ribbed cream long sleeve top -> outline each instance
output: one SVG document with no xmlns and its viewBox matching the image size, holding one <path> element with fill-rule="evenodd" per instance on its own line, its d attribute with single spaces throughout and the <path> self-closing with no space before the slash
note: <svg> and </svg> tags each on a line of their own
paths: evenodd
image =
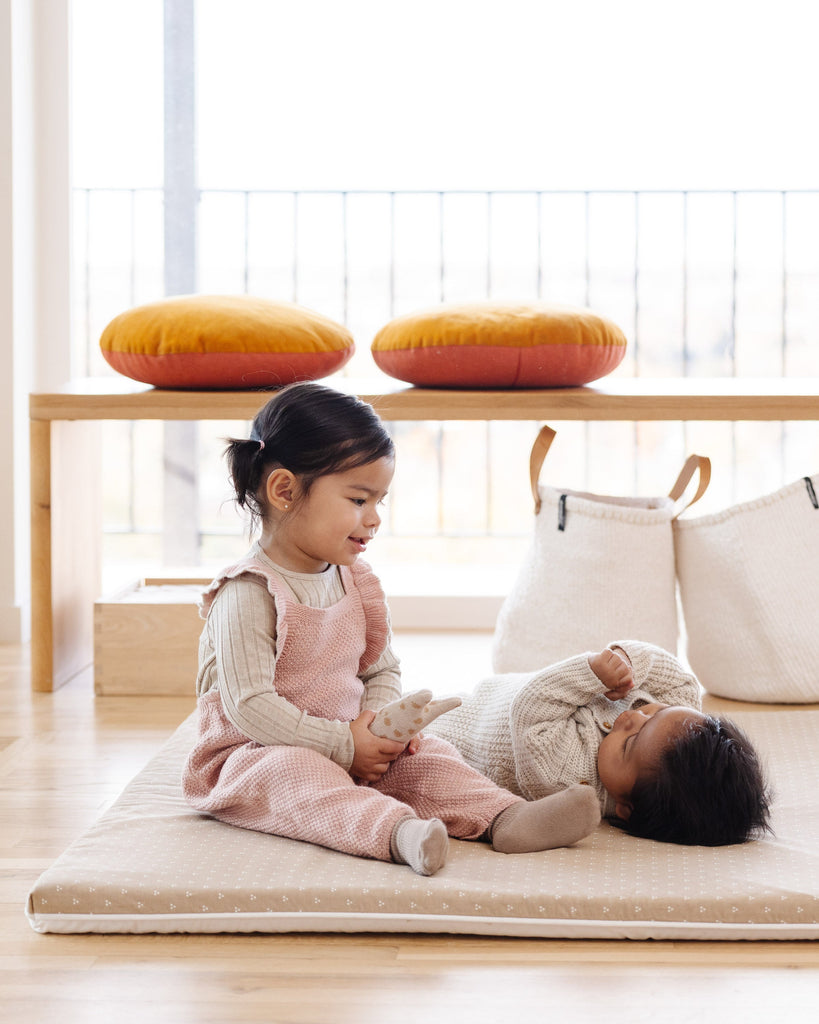
<svg viewBox="0 0 819 1024">
<path fill-rule="evenodd" d="M 274 601 L 262 577 L 248 573 L 224 583 L 213 601 L 200 638 L 197 695 L 201 696 L 217 686 L 227 719 L 248 738 L 264 745 L 297 745 L 312 748 L 348 770 L 353 761 L 354 745 L 349 723 L 309 715 L 278 694 L 275 686 L 277 617 Z M 248 554 L 271 565 L 297 601 L 315 608 L 329 608 L 345 595 L 338 567 L 332 566 L 320 574 L 296 573 L 273 564 L 256 541 Z M 400 664 L 389 643 L 376 663 L 360 677 L 365 686 L 361 710 L 376 710 L 401 695 Z"/>
</svg>

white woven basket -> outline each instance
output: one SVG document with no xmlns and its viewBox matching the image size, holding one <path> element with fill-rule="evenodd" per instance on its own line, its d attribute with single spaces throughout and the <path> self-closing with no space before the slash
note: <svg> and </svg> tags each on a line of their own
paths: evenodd
<svg viewBox="0 0 819 1024">
<path fill-rule="evenodd" d="M 699 489 L 691 504 L 703 494 L 710 478 L 710 462 L 698 455 L 688 459 L 669 496 L 641 498 L 596 495 L 538 484 L 541 466 L 556 433 L 545 426 L 534 443 L 530 464 L 530 479 L 536 512 L 533 537 L 519 574 L 498 615 L 493 650 L 493 667 L 496 672 L 531 671 L 585 651 L 600 649 L 616 639 L 644 639 L 676 654 L 678 638 L 678 620 L 672 523 L 677 503 L 696 470 L 700 471 Z"/>
<path fill-rule="evenodd" d="M 707 691 L 731 699 L 760 702 L 805 703 L 819 700 L 819 474 L 798 480 L 773 493 L 708 516 L 674 522 L 678 580 L 687 637 L 687 658 Z"/>
</svg>

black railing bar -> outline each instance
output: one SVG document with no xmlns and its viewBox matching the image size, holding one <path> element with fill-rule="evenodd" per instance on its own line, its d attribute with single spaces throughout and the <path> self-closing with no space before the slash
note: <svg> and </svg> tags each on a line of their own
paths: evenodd
<svg viewBox="0 0 819 1024">
<path fill-rule="evenodd" d="M 439 301 L 443 303 L 445 300 L 445 249 L 444 234 L 445 230 L 444 221 L 444 214 L 445 192 L 440 190 L 437 194 L 438 198 L 439 238 L 438 240 L 439 258 Z"/>
<path fill-rule="evenodd" d="M 134 306 L 136 302 L 136 197 L 137 193 L 133 188 L 130 192 L 130 202 L 129 206 L 130 220 L 129 228 L 130 232 L 129 291 L 129 305 Z"/>
<path fill-rule="evenodd" d="M 389 319 L 395 318 L 395 306 L 396 284 L 395 261 L 396 244 L 395 235 L 395 194 L 390 192 L 389 219 Z"/>
<path fill-rule="evenodd" d="M 500 540 L 511 540 L 520 541 L 527 539 L 527 531 L 513 532 L 508 530 L 500 532 L 476 530 L 455 531 L 451 530 L 431 530 L 427 532 L 402 532 L 398 534 L 391 533 L 382 528 L 377 537 L 398 537 L 402 540 L 439 540 L 483 539 L 489 537 Z M 105 533 L 115 535 L 159 536 L 162 532 L 160 527 L 140 527 L 132 531 L 121 525 L 105 526 Z M 228 527 L 221 529 L 210 526 L 200 532 L 200 538 L 221 538 L 235 536 L 240 540 L 243 535 L 241 531 Z"/>
<path fill-rule="evenodd" d="M 683 207 L 682 213 L 683 219 L 683 247 L 682 258 L 683 262 L 682 273 L 682 368 L 684 378 L 689 376 L 691 365 L 691 356 L 689 344 L 689 323 L 688 314 L 689 292 L 689 206 L 688 201 L 689 193 L 687 189 L 682 193 Z M 690 448 L 689 441 L 689 422 L 684 420 L 680 425 L 683 452 L 686 458 Z"/>
<path fill-rule="evenodd" d="M 782 291 L 781 300 L 781 343 L 780 372 L 782 377 L 786 376 L 787 358 L 787 353 L 789 342 L 788 336 L 789 288 L 789 281 L 787 253 L 788 249 L 787 211 L 787 191 L 783 190 L 781 194 L 781 287 Z"/>
<path fill-rule="evenodd" d="M 129 251 L 130 255 L 129 264 L 129 305 L 134 306 L 136 302 L 136 209 L 137 189 L 130 189 L 127 194 L 129 195 Z M 130 420 L 127 425 L 129 452 L 128 466 L 129 472 L 129 481 L 127 501 L 127 511 L 128 533 L 135 532 L 136 523 L 135 510 L 135 496 L 137 487 L 136 476 L 136 461 L 134 457 L 134 438 L 136 423 Z M 86 365 L 90 374 L 90 319 L 86 352 Z M 90 318 L 90 279 L 87 284 L 86 306 L 89 311 Z M 87 255 L 86 260 L 86 273 L 89 269 L 88 264 L 89 260 Z"/>
<path fill-rule="evenodd" d="M 435 446 L 436 450 L 437 490 L 437 529 L 438 534 L 442 530 L 444 521 L 444 455 L 443 451 L 444 445 L 444 424 L 439 422 L 436 429 L 436 442 Z"/>
<path fill-rule="evenodd" d="M 732 284 L 730 346 L 731 376 L 736 378 L 736 328 L 738 273 L 738 194 L 734 191 L 732 202 Z M 731 446 L 731 490 L 732 500 L 736 500 L 737 488 L 737 445 L 736 424 L 732 422 L 730 426 Z"/>
<path fill-rule="evenodd" d="M 633 334 L 634 364 L 635 374 L 639 377 L 640 343 L 640 285 L 641 281 L 640 270 L 640 234 L 641 226 L 640 193 L 635 190 L 633 194 L 634 237 L 633 270 Z M 632 481 L 633 493 L 639 493 L 639 430 L 638 425 L 635 421 L 632 425 L 633 476 Z"/>
<path fill-rule="evenodd" d="M 690 368 L 691 358 L 689 347 L 688 302 L 689 280 L 689 221 L 688 192 L 684 191 L 682 195 L 683 206 L 682 211 L 683 224 L 682 257 L 682 348 L 683 377 L 688 377 Z"/>
<path fill-rule="evenodd" d="M 198 189 L 200 194 L 233 195 L 247 193 L 263 195 L 289 195 L 322 196 L 339 195 L 358 196 L 362 195 L 425 196 L 455 195 L 460 196 L 495 195 L 530 196 L 534 195 L 549 196 L 569 195 L 574 196 L 632 196 L 637 191 L 642 195 L 681 195 L 685 193 L 694 196 L 721 195 L 781 195 L 783 190 L 779 188 L 735 189 L 714 187 L 689 189 L 675 188 L 651 188 L 634 190 L 634 188 L 602 189 L 500 189 L 496 188 L 478 189 L 387 189 L 383 188 L 367 189 L 336 189 L 220 188 Z M 77 187 L 76 191 L 113 192 L 131 191 L 130 187 L 103 187 L 88 189 Z M 819 189 L 796 188 L 784 190 L 790 195 L 815 195 Z M 139 191 L 163 191 L 153 186 L 146 186 Z"/>
<path fill-rule="evenodd" d="M 734 193 L 732 207 L 732 284 L 731 307 L 730 348 L 731 376 L 736 376 L 736 331 L 738 275 L 738 200 L 737 193 Z"/>
<path fill-rule="evenodd" d="M 85 321 L 85 368 L 86 374 L 90 376 L 91 362 L 90 356 L 92 343 L 91 338 L 91 271 L 90 248 L 91 218 L 91 191 L 85 191 L 85 228 L 84 251 L 85 258 L 84 273 L 84 280 L 85 294 L 84 299 Z"/>
<path fill-rule="evenodd" d="M 292 289 L 292 299 L 293 303 L 298 303 L 298 243 L 299 221 L 299 199 L 300 193 L 294 191 L 290 193 L 293 198 L 293 246 Z"/>
<path fill-rule="evenodd" d="M 493 491 L 492 452 L 492 440 L 491 421 L 484 421 L 484 470 L 485 492 L 485 521 L 484 534 L 491 534 L 493 519 L 492 511 L 493 507 L 492 499 Z"/>
<path fill-rule="evenodd" d="M 385 505 L 386 511 L 386 517 L 390 534 L 394 532 L 395 525 L 394 518 L 394 501 L 388 500 Z M 385 428 L 392 438 L 395 439 L 397 435 L 397 427 L 395 421 L 385 421 Z M 392 499 L 392 493 L 388 497 Z"/>
<path fill-rule="evenodd" d="M 348 249 L 348 193 L 344 191 L 341 195 L 342 239 L 342 287 L 343 291 L 342 308 L 342 323 L 347 325 L 349 317 L 349 272 Z"/>
<path fill-rule="evenodd" d="M 73 186 L 72 191 L 76 193 L 84 193 L 87 195 L 94 193 L 103 193 L 126 194 L 135 193 L 154 192 L 160 195 L 164 193 L 164 187 L 158 186 Z M 211 191 L 209 190 L 198 190 L 201 191 Z"/>
<path fill-rule="evenodd" d="M 249 292 L 249 246 L 250 224 L 250 192 L 244 192 L 243 215 L 243 289 L 246 294 Z"/>
<path fill-rule="evenodd" d="M 542 193 L 538 192 L 536 195 L 536 212 L 537 230 L 536 234 L 537 248 L 536 292 L 538 299 L 542 299 L 543 295 L 543 251 L 542 228 Z"/>
<path fill-rule="evenodd" d="M 135 454 L 135 445 L 136 421 L 129 421 L 128 426 L 129 461 L 129 485 L 128 508 L 128 518 L 131 528 L 129 532 L 136 533 L 137 531 L 135 505 L 135 497 L 137 492 L 138 484 L 137 475 L 138 477 Z"/>
<path fill-rule="evenodd" d="M 585 279 L 584 303 L 588 308 L 591 304 L 590 299 L 590 281 L 591 277 L 590 256 L 590 192 L 586 191 L 582 194 L 584 197 L 584 231 L 585 265 L 584 269 Z"/>
<path fill-rule="evenodd" d="M 640 299 L 639 295 L 640 281 L 640 211 L 639 192 L 633 192 L 634 210 L 634 242 L 633 265 L 633 343 L 635 372 L 639 377 L 640 341 Z"/>
<path fill-rule="evenodd" d="M 587 190 L 579 194 L 583 195 L 584 225 L 584 275 L 585 279 L 584 286 L 584 305 L 589 308 L 591 304 L 591 276 L 590 253 L 591 242 L 590 191 Z M 591 489 L 590 440 L 591 423 L 584 422 L 584 480 L 586 489 Z"/>
<path fill-rule="evenodd" d="M 459 532 L 448 530 L 447 531 L 403 532 L 399 535 L 384 532 L 383 537 L 392 536 L 400 536 L 401 540 L 417 541 L 432 540 L 469 540 L 489 538 L 499 540 L 526 541 L 530 531 L 513 532 L 509 531 L 499 532 L 483 532 L 479 530 L 467 530 Z M 131 530 L 121 524 L 104 526 L 105 534 L 113 536 L 130 536 L 153 537 L 162 536 L 162 527 L 139 527 Z M 241 529 L 209 527 L 199 531 L 199 539 L 234 537 L 239 541 L 245 539 L 245 535 Z M 383 536 L 379 531 L 378 537 Z"/>
<path fill-rule="evenodd" d="M 485 293 L 487 299 L 491 298 L 492 292 L 492 250 L 493 228 L 493 205 L 492 203 L 493 193 L 486 193 L 486 262 Z"/>
<path fill-rule="evenodd" d="M 782 377 L 786 376 L 789 343 L 788 330 L 788 313 L 789 281 L 787 253 L 788 249 L 788 241 L 787 220 L 788 214 L 787 191 L 783 190 L 781 196 L 781 287 L 782 291 L 781 304 L 781 337 L 780 360 L 780 373 Z M 785 422 L 780 422 L 779 451 L 780 485 L 785 485 L 786 479 L 787 426 Z"/>
</svg>

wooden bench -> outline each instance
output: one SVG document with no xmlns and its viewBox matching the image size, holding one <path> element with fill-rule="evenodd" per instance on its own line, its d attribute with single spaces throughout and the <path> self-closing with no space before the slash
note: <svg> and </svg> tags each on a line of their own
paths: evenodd
<svg viewBox="0 0 819 1024">
<path fill-rule="evenodd" d="M 102 422 L 109 420 L 250 420 L 271 395 L 264 391 L 162 391 L 120 378 L 79 381 L 53 393 L 35 393 L 30 396 L 31 489 L 32 682 L 35 691 L 52 691 L 90 664 L 93 656 L 93 607 L 100 590 L 100 492 L 99 437 Z M 328 383 L 355 393 L 373 405 L 383 420 L 682 421 L 819 421 L 819 379 L 610 378 L 596 386 L 548 390 L 484 391 L 437 390 L 357 382 L 341 378 Z"/>
</svg>

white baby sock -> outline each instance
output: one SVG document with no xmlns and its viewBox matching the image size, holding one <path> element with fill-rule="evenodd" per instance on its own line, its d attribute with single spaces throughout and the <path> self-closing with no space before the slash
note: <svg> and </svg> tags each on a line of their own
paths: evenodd
<svg viewBox="0 0 819 1024">
<path fill-rule="evenodd" d="M 490 839 L 494 850 L 504 853 L 523 853 L 541 851 L 571 845 L 591 833 L 602 819 L 597 794 L 591 786 L 575 785 L 535 801 L 522 801 L 511 805 L 496 817 L 490 829 Z"/>
<path fill-rule="evenodd" d="M 417 874 L 428 876 L 434 874 L 444 866 L 448 852 L 448 835 L 443 822 L 438 819 L 405 818 L 395 826 L 391 840 L 391 855 L 396 863 L 408 864 Z"/>
<path fill-rule="evenodd" d="M 428 690 L 420 690 L 413 693 L 403 696 L 381 708 L 377 713 L 369 728 L 375 734 L 383 738 L 404 742 L 408 742 L 420 730 L 440 715 L 462 704 L 461 698 L 453 697 L 432 701 L 432 692 Z"/>
</svg>

